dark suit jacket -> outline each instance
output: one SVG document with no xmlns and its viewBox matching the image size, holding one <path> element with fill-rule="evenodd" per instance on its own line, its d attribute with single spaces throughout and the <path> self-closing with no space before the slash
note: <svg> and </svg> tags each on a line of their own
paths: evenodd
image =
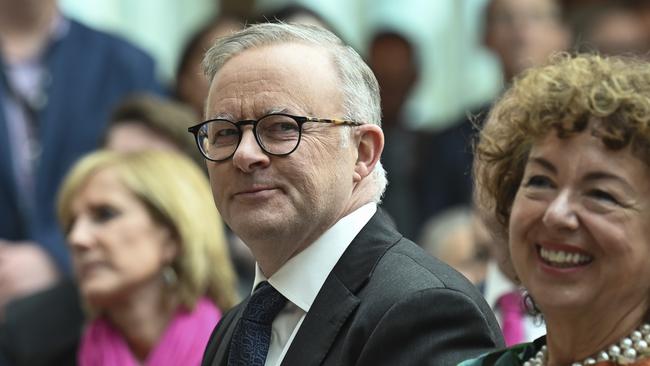
<svg viewBox="0 0 650 366">
<path fill-rule="evenodd" d="M 81 334 L 84 316 L 81 306 L 76 284 L 66 279 L 52 288 L 14 301 L 7 305 L 4 322 L 0 324 L 0 366 L 74 366 L 76 362 L 76 352 Z"/>
<path fill-rule="evenodd" d="M 376 366 L 432 365 L 439 366 L 452 365 L 493 348 L 503 346 L 500 329 L 490 309 L 474 286 L 458 273 L 443 263 L 428 255 L 419 247 L 396 232 L 380 209 L 352 242 L 328 277 L 307 314 L 282 363 L 286 366 L 328 365 L 337 366 L 359 365 Z M 229 345 L 234 328 L 248 300 L 247 299 L 226 314 L 213 332 L 201 365 L 206 366 L 227 364 Z"/>
</svg>

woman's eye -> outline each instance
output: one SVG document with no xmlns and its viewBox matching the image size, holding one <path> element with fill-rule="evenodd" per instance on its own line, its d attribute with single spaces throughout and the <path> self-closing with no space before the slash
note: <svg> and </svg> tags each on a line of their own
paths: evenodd
<svg viewBox="0 0 650 366">
<path fill-rule="evenodd" d="M 526 181 L 525 185 L 526 187 L 539 188 L 544 188 L 553 187 L 553 183 L 548 177 L 539 175 L 534 175 L 536 176 L 532 176 Z"/>
<path fill-rule="evenodd" d="M 119 215 L 119 211 L 111 206 L 105 205 L 96 207 L 93 211 L 93 215 L 94 221 L 99 222 L 105 222 L 110 220 Z"/>
<path fill-rule="evenodd" d="M 605 191 L 598 189 L 593 189 L 588 192 L 588 195 L 593 198 L 598 199 L 596 200 L 617 204 L 619 204 L 618 200 L 612 195 L 609 193 Z"/>
</svg>

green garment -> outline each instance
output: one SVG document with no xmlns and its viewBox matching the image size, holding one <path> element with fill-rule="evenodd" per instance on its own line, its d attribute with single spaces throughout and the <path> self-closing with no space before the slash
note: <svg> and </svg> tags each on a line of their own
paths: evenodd
<svg viewBox="0 0 650 366">
<path fill-rule="evenodd" d="M 524 343 L 500 350 L 491 352 L 483 355 L 477 358 L 468 360 L 462 362 L 457 366 L 521 366 L 525 362 L 531 359 L 546 343 L 545 335 L 530 343 Z"/>
</svg>

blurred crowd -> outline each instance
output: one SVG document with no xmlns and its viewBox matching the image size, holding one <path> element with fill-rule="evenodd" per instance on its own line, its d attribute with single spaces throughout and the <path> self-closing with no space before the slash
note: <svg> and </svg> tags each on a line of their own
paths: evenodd
<svg viewBox="0 0 650 366">
<path fill-rule="evenodd" d="M 93 318 L 91 332 L 108 332 L 100 314 L 122 321 L 121 337 L 140 346 L 141 356 L 166 357 L 150 340 L 160 327 L 178 318 L 179 309 L 194 309 L 213 326 L 220 315 L 250 290 L 254 274 L 254 262 L 246 246 L 222 224 L 210 198 L 203 160 L 187 128 L 207 118 L 203 113 L 209 85 L 201 70 L 202 56 L 216 38 L 260 21 L 305 22 L 319 25 L 338 33 L 332 21 L 305 5 L 291 5 L 260 13 L 244 8 L 226 7 L 195 32 L 182 50 L 173 82 L 158 79 L 155 60 L 143 50 L 117 36 L 90 27 L 64 14 L 55 0 L 0 0 L 0 366 L 18 365 L 75 364 L 69 349 L 81 343 L 85 357 L 107 357 L 92 352 L 101 340 L 123 346 L 109 335 L 81 338 L 81 328 Z M 516 287 L 513 272 L 486 227 L 491 225 L 472 206 L 472 151 L 475 135 L 490 110 L 492 99 L 458 114 L 464 117 L 450 121 L 431 121 L 438 129 L 417 129 L 405 121 L 404 108 L 422 76 L 421 51 L 409 33 L 396 26 L 378 25 L 361 51 L 380 83 L 385 146 L 382 158 L 389 182 L 382 204 L 402 233 L 461 272 L 479 288 L 496 312 Z M 605 55 L 647 55 L 650 44 L 650 1 L 601 0 L 487 0 L 478 26 L 481 45 L 495 56 L 501 68 L 504 88 L 527 68 L 545 63 L 550 55 L 560 52 L 595 52 Z M 127 284 L 94 283 L 89 275 L 102 260 L 89 256 L 90 236 L 103 235 L 124 275 L 114 281 Z M 146 293 L 129 294 L 129 285 L 161 271 L 165 278 L 149 286 Z M 531 315 L 525 334 L 506 342 L 513 343 L 543 335 L 545 326 Z M 105 223 L 110 217 L 121 214 L 136 217 L 119 225 Z M 157 298 L 170 295 L 168 308 L 156 308 Z M 200 227 L 220 225 L 219 231 L 202 233 Z M 183 205 L 204 214 L 182 213 Z M 211 225 L 192 225 L 192 220 L 207 220 Z M 156 249 L 143 247 L 157 239 Z M 202 334 L 199 328 L 177 328 Z M 172 250 L 159 243 L 173 242 Z M 188 180 L 187 186 L 171 177 Z"/>
</svg>

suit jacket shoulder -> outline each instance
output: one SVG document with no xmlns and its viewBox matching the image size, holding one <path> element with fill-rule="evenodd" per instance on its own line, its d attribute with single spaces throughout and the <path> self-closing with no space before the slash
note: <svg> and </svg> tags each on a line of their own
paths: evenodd
<svg viewBox="0 0 650 366">
<path fill-rule="evenodd" d="M 380 365 L 455 365 L 462 360 L 476 356 L 503 344 L 498 325 L 488 306 L 473 285 L 445 264 L 431 257 L 416 245 L 396 232 L 380 209 L 349 246 L 322 287 L 283 360 L 282 365 L 330 365 L 334 366 L 361 365 L 375 366 Z M 215 338 L 220 337 L 222 343 L 214 353 L 206 354 L 204 365 L 225 365 L 230 334 L 239 316 L 234 316 L 230 325 L 219 324 Z M 206 362 L 214 359 L 214 363 Z"/>
</svg>

